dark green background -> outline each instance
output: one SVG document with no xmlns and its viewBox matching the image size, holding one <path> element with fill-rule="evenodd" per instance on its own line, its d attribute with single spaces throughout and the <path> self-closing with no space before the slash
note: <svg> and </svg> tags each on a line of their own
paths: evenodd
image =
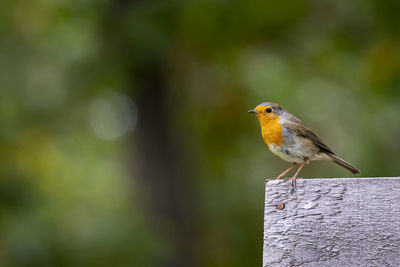
<svg viewBox="0 0 400 267">
<path fill-rule="evenodd" d="M 399 154 L 400 146 L 400 3 L 394 0 L 332 1 L 199 0 L 177 1 L 101 0 L 13 0 L 0 3 L 0 266 L 261 266 L 264 178 L 276 176 L 289 165 L 271 154 L 262 142 L 258 122 L 246 111 L 263 101 L 277 102 L 299 117 L 339 155 L 360 169 L 363 176 L 395 176 L 400 174 Z M 305 167 L 302 177 L 353 177 L 346 170 L 329 162 L 316 162 Z"/>
</svg>

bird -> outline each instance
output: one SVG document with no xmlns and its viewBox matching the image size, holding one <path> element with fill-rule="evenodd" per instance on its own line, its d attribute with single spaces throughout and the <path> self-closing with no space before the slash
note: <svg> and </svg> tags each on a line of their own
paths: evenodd
<svg viewBox="0 0 400 267">
<path fill-rule="evenodd" d="M 348 170 L 354 174 L 360 174 L 359 170 L 335 154 L 319 137 L 303 124 L 301 120 L 287 111 L 277 103 L 269 102 L 263 102 L 248 112 L 256 115 L 261 127 L 262 138 L 272 153 L 284 160 L 292 163 L 289 168 L 274 179 L 281 179 L 298 164 L 301 164 L 291 179 L 292 191 L 294 190 L 296 183 L 296 179 L 304 166 L 311 161 L 321 160 L 332 161 L 337 164 Z"/>
</svg>

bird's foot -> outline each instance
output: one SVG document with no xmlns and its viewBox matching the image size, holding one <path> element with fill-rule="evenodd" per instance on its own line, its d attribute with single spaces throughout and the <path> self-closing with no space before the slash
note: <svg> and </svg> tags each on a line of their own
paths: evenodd
<svg viewBox="0 0 400 267">
<path fill-rule="evenodd" d="M 295 190 L 296 184 L 296 178 L 292 178 L 291 181 L 291 192 L 292 194 Z"/>
<path fill-rule="evenodd" d="M 301 177 L 294 177 L 290 178 L 287 178 L 291 180 L 291 193 L 292 193 L 294 192 L 297 185 L 296 181 L 298 180 L 296 179 L 304 179 Z"/>
<path fill-rule="evenodd" d="M 282 179 L 286 180 L 291 180 L 294 178 L 290 177 L 286 177 Z M 297 177 L 296 180 L 299 179 L 305 179 L 302 177 Z"/>
</svg>

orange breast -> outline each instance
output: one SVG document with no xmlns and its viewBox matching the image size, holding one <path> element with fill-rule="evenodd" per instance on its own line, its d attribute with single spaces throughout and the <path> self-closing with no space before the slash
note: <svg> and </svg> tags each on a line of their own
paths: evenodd
<svg viewBox="0 0 400 267">
<path fill-rule="evenodd" d="M 283 144 L 284 141 L 282 135 L 282 127 L 280 123 L 279 124 L 280 116 L 275 117 L 277 118 L 260 118 L 259 122 L 261 127 L 262 135 L 264 142 L 269 145 L 270 144 L 279 145 Z"/>
</svg>

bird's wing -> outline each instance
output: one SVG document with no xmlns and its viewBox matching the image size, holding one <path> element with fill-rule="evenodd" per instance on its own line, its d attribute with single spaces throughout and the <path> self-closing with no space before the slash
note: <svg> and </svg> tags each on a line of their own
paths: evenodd
<svg viewBox="0 0 400 267">
<path fill-rule="evenodd" d="M 311 141 L 323 151 L 333 154 L 335 153 L 325 144 L 322 141 L 319 137 L 306 127 L 304 125 L 297 123 L 284 123 L 283 125 L 288 129 L 295 133 L 296 134 L 305 138 Z"/>
</svg>

